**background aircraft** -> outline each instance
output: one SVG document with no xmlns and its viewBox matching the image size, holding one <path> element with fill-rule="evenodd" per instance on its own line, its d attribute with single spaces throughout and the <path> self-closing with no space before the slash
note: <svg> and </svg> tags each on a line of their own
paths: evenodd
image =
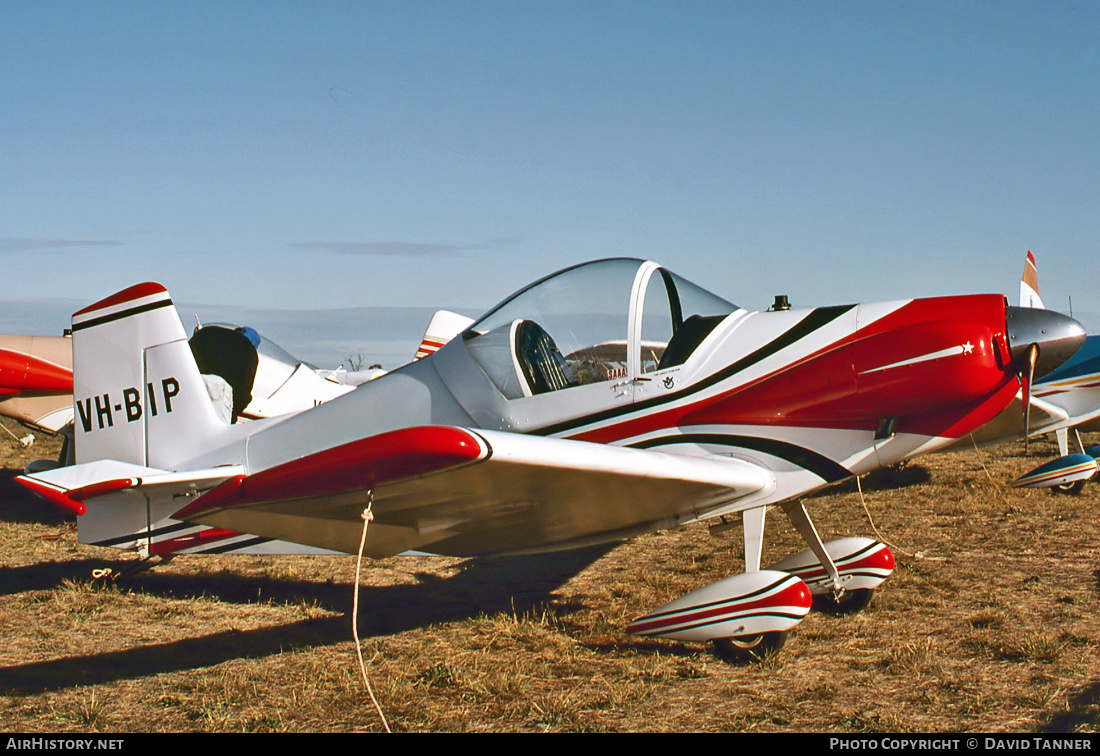
<svg viewBox="0 0 1100 756">
<path fill-rule="evenodd" d="M 251 328 L 224 324 L 207 324 L 196 328 L 190 339 L 189 344 L 212 397 L 219 396 L 218 407 L 227 407 L 230 423 L 240 419 L 255 420 L 304 410 L 353 390 L 356 384 L 353 373 L 349 383 L 347 371 L 321 371 L 298 360 L 269 339 L 262 337 Z M 231 389 L 227 394 L 219 391 L 222 382 Z"/>
<path fill-rule="evenodd" d="M 1079 432 L 1100 430 L 1100 336 L 1087 335 L 1080 349 L 1058 368 L 1034 382 L 1023 427 L 1016 431 L 1030 438 L 1055 432 L 1061 457 L 1040 466 L 1018 479 L 1013 485 L 1019 487 L 1049 487 L 1056 493 L 1077 493 L 1097 471 L 1096 457 L 1100 455 L 1100 447 L 1085 448 Z M 1039 290 L 1036 263 L 1033 253 L 1028 250 L 1021 285 L 1020 303 L 1022 307 L 1043 308 Z M 1077 448 L 1074 454 L 1069 451 L 1071 434 Z M 996 424 L 990 431 L 998 432 Z"/>
<path fill-rule="evenodd" d="M 420 346 L 413 359 L 421 359 L 435 352 L 475 322 L 468 317 L 446 310 L 439 310 L 433 316 L 426 330 Z"/>
<path fill-rule="evenodd" d="M 734 659 L 776 648 L 817 599 L 834 608 L 860 609 L 894 566 L 887 547 L 861 537 L 823 543 L 798 497 L 822 487 L 942 447 L 989 422 L 1014 399 L 1021 370 L 1043 376 L 1076 350 L 1084 332 L 1074 320 L 1044 311 L 1008 308 L 999 294 L 748 313 L 654 263 L 617 258 L 579 265 L 542 279 L 511 296 L 432 354 L 305 412 L 243 424 L 228 424 L 215 413 L 167 290 L 158 284 L 139 284 L 74 313 L 76 465 L 19 477 L 23 485 L 80 516 L 80 541 L 154 553 L 160 540 L 190 529 L 223 529 L 348 553 L 381 557 L 413 550 L 459 556 L 567 549 L 694 521 L 742 515 L 746 572 L 701 589 L 639 618 L 628 631 L 686 640 L 713 640 L 720 654 Z M 760 568 L 765 511 L 780 505 L 809 547 L 769 569 Z M 361 537 L 363 517 L 374 519 Z"/>
<path fill-rule="evenodd" d="M 55 433 L 61 430 L 72 419 L 72 347 L 70 338 L 61 336 L 0 335 L 0 415 L 10 417 L 26 425 Z"/>
<path fill-rule="evenodd" d="M 385 372 L 377 369 L 350 371 L 346 369 L 324 370 L 305 364 L 250 328 L 223 324 L 208 324 L 196 328 L 191 338 L 192 349 L 206 355 L 203 365 L 208 390 L 218 394 L 220 400 L 229 402 L 227 412 L 231 421 L 269 417 L 303 410 L 336 397 Z M 29 427 L 52 433 L 62 432 L 74 419 L 71 338 L 22 335 L 0 335 L 0 416 L 10 417 Z M 247 401 L 233 409 L 233 394 L 225 392 L 225 387 L 236 388 L 237 402 L 247 396 Z M 243 359 L 254 364 L 247 376 L 240 375 Z"/>
</svg>

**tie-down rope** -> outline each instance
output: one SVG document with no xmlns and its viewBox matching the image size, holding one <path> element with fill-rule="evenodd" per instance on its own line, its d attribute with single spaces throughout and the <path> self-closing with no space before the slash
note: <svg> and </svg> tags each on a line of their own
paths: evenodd
<svg viewBox="0 0 1100 756">
<path fill-rule="evenodd" d="M 353 611 L 352 628 L 355 641 L 360 669 L 368 692 L 384 728 L 387 733 L 391 731 L 381 707 L 374 693 L 366 672 L 361 645 L 357 630 L 358 618 L 358 606 L 361 566 L 367 530 L 374 517 L 372 512 L 373 496 L 373 490 L 368 489 L 368 503 L 361 516 L 364 522 L 356 566 L 355 585 L 353 603 Z"/>
</svg>

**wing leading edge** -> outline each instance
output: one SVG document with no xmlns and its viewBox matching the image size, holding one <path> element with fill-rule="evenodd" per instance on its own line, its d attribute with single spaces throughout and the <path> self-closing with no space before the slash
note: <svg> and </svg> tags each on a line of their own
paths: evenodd
<svg viewBox="0 0 1100 756">
<path fill-rule="evenodd" d="M 456 556 L 557 549 L 610 540 L 696 518 L 711 510 L 742 503 L 746 509 L 775 489 L 775 475 L 754 463 L 733 459 L 713 460 L 577 441 L 444 426 L 422 426 L 385 433 L 317 453 L 248 475 L 236 474 L 174 514 L 175 518 L 353 554 L 359 547 L 363 511 L 370 501 L 374 515 L 364 552 L 375 559 L 411 550 Z"/>
</svg>

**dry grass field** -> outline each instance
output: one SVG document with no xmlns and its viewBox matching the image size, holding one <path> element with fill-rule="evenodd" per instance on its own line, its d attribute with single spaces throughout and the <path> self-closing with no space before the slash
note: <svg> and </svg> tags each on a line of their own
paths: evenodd
<svg viewBox="0 0 1100 756">
<path fill-rule="evenodd" d="M 1039 442 L 1025 458 L 1021 444 L 938 455 L 863 481 L 863 498 L 852 483 L 806 502 L 825 538 L 877 534 L 894 548 L 899 567 L 862 614 L 842 617 L 812 614 L 795 629 L 782 652 L 753 666 L 730 666 L 699 645 L 634 638 L 621 631 L 630 620 L 673 597 L 741 570 L 740 528 L 714 536 L 703 525 L 649 535 L 597 550 L 532 557 L 476 561 L 404 557 L 366 564 L 357 621 L 370 680 L 392 730 L 417 731 L 1095 732 L 1100 714 L 1100 528 L 1096 527 L 1100 485 L 1091 482 L 1077 498 L 1008 489 L 1006 483 L 1053 454 L 1053 446 Z M 70 520 L 10 481 L 29 460 L 55 454 L 57 443 L 43 436 L 28 450 L 0 432 L 0 629 L 0 730 L 15 732 L 264 732 L 375 731 L 383 728 L 359 672 L 352 632 L 355 561 L 352 557 L 182 557 L 116 581 L 92 578 L 93 569 L 124 570 L 133 556 L 78 544 Z M 764 560 L 776 559 L 803 548 L 793 529 L 778 511 L 769 517 Z"/>
</svg>

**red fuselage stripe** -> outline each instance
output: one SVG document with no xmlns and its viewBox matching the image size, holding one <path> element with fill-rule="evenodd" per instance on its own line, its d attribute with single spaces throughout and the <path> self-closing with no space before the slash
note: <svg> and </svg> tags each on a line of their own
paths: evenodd
<svg viewBox="0 0 1100 756">
<path fill-rule="evenodd" d="M 706 379 L 652 403 L 614 411 L 624 419 L 593 429 L 592 423 L 611 418 L 607 413 L 542 430 L 543 434 L 563 431 L 566 438 L 602 443 L 614 443 L 670 428 L 704 425 L 764 425 L 872 431 L 880 417 L 904 416 L 896 431 L 933 436 L 961 437 L 990 419 L 1010 401 L 1016 390 L 1014 373 L 1006 368 L 1008 357 L 1003 325 L 991 331 L 991 324 L 1004 324 L 1004 299 L 993 295 L 915 300 L 880 319 L 748 383 L 734 386 L 736 372 L 718 382 Z M 858 375 L 853 368 L 850 354 L 889 365 L 926 354 L 925 350 L 893 335 L 901 330 L 941 341 L 957 336 L 960 346 L 968 342 L 974 352 Z M 727 385 L 719 393 L 660 409 L 698 393 L 699 385 Z M 838 384 L 817 392 L 800 389 L 831 374 L 839 375 Z M 982 336 L 980 345 L 966 340 L 966 335 Z M 923 393 L 913 390 L 918 385 L 923 387 Z"/>
</svg>

